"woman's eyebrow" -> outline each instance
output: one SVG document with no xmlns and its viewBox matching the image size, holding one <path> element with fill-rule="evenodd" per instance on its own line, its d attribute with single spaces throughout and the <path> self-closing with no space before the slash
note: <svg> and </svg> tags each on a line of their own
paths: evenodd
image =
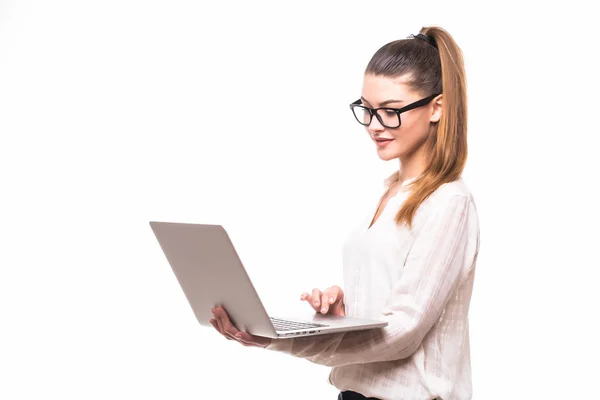
<svg viewBox="0 0 600 400">
<path fill-rule="evenodd" d="M 387 100 L 381 103 L 380 106 L 382 107 L 388 104 L 393 103 L 399 103 L 403 102 L 403 100 L 389 99 L 391 100 Z M 366 102 L 370 104 L 372 104 L 362 96 L 361 95 L 361 99 Z"/>
</svg>

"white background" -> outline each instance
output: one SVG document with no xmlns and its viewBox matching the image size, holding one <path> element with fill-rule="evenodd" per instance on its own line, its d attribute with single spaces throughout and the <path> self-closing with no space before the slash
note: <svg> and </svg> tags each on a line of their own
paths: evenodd
<svg viewBox="0 0 600 400">
<path fill-rule="evenodd" d="M 304 311 L 300 292 L 341 283 L 341 248 L 346 236 L 381 195 L 382 180 L 398 166 L 397 161 L 382 163 L 366 134 L 351 115 L 348 104 L 360 97 L 363 71 L 374 52 L 385 43 L 417 33 L 422 26 L 439 24 L 452 34 L 465 54 L 469 100 L 469 159 L 464 175 L 479 208 L 482 245 L 470 314 L 474 399 L 598 399 L 598 271 L 599 212 L 597 146 L 599 142 L 597 41 L 592 10 L 574 1 L 552 7 L 545 2 L 522 2 L 479 5 L 420 2 L 227 2 L 122 0 L 88 1 L 0 1 L 0 399 L 308 399 L 335 399 L 338 391 L 327 383 L 328 368 L 277 353 L 243 347 L 198 324 L 147 223 L 152 220 L 224 224 L 269 311 Z"/>
</svg>

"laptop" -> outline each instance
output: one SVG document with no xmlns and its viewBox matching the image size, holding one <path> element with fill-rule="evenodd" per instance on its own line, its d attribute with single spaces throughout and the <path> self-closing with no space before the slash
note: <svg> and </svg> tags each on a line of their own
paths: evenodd
<svg viewBox="0 0 600 400">
<path fill-rule="evenodd" d="M 213 317 L 211 308 L 223 305 L 236 329 L 255 335 L 272 338 L 283 338 L 318 335 L 386 327 L 388 322 L 342 316 L 335 316 L 317 313 L 311 318 L 302 319 L 269 316 L 254 287 L 226 231 L 222 225 L 150 221 L 150 225 L 199 323 L 204 326 L 213 328 L 208 319 Z"/>
</svg>

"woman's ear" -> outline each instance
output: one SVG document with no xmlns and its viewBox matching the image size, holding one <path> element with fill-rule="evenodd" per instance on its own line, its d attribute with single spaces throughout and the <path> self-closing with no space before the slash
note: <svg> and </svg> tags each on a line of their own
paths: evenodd
<svg viewBox="0 0 600 400">
<path fill-rule="evenodd" d="M 432 102 L 433 105 L 432 110 L 432 114 L 430 118 L 430 122 L 434 123 L 439 122 L 442 112 L 442 94 L 440 94 L 440 95 L 434 98 Z"/>
</svg>

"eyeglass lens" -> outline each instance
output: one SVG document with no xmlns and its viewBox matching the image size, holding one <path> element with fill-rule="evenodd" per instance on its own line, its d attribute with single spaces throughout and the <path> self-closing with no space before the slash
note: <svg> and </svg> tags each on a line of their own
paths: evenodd
<svg viewBox="0 0 600 400">
<path fill-rule="evenodd" d="M 395 112 L 391 110 L 381 109 L 376 111 L 379 116 L 379 122 L 383 125 L 391 128 L 400 126 L 400 116 Z M 359 123 L 365 125 L 369 125 L 371 121 L 371 116 L 370 111 L 362 107 L 354 107 L 353 109 L 355 116 Z"/>
</svg>

